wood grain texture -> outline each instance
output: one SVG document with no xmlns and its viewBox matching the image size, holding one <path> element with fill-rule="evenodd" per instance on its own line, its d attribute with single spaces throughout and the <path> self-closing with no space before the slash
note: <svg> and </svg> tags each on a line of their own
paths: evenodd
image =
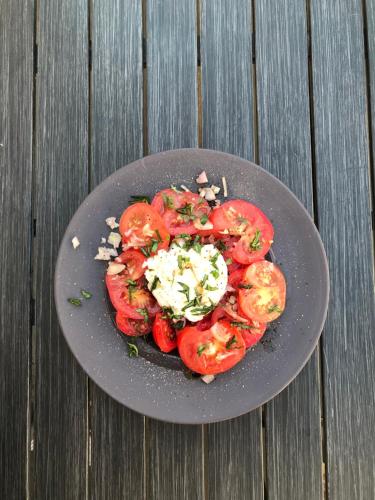
<svg viewBox="0 0 375 500">
<path fill-rule="evenodd" d="M 372 237 L 369 198 L 369 147 L 366 126 L 366 95 L 363 26 L 361 3 L 348 0 L 333 2 L 325 0 L 313 0 L 311 4 L 312 28 L 312 56 L 318 213 L 320 230 L 327 250 L 331 274 L 331 287 L 330 308 L 323 338 L 324 393 L 325 397 L 328 466 L 327 473 L 328 497 L 332 500 L 345 498 L 366 499 L 375 498 L 375 442 L 372 437 L 375 424 L 374 406 L 375 402 L 375 354 L 373 337 L 375 325 Z"/>
<path fill-rule="evenodd" d="M 252 23 L 250 2 L 245 1 L 209 0 L 202 0 L 201 5 L 202 113 L 202 147 L 221 150 L 254 160 L 253 121 L 253 107 L 252 50 L 251 39 Z M 213 500 L 262 499 L 263 493 L 261 411 L 257 410 L 249 414 L 231 421 L 206 426 L 207 460 L 207 486 L 208 498 Z"/>
<path fill-rule="evenodd" d="M 197 122 L 196 37 L 195 0 L 147 0 L 147 84 L 148 148 L 150 153 L 168 149 L 197 146 L 198 142 Z M 202 499 L 203 495 L 203 473 L 202 464 L 203 446 L 201 426 L 188 426 L 167 424 L 153 420 L 146 419 L 146 479 L 147 485 L 146 496 L 148 500 Z"/>
<path fill-rule="evenodd" d="M 130 0 L 108 0 L 104 2 L 93 0 L 91 16 L 92 36 L 91 159 L 91 187 L 93 187 L 118 168 L 142 156 L 143 143 L 142 122 L 142 20 L 141 3 Z M 89 470 L 89 499 L 124 499 L 135 500 L 143 498 L 144 486 L 143 482 L 144 472 L 143 448 L 144 432 L 144 418 L 120 405 L 98 388 L 94 383 L 90 382 L 91 403 L 89 408 L 91 433 L 91 466 Z"/>
<path fill-rule="evenodd" d="M 57 498 L 61 499 L 84 498 L 86 487 L 86 376 L 73 358 L 59 329 L 54 307 L 53 292 L 53 277 L 55 261 L 61 237 L 72 215 L 87 193 L 88 164 L 88 44 L 87 5 L 85 0 L 41 0 L 39 4 L 38 38 L 39 50 L 38 72 L 36 86 L 37 95 L 36 126 L 35 212 L 36 218 L 35 261 L 36 315 L 36 367 L 37 373 L 35 430 L 36 434 L 35 451 L 35 487 L 34 498 Z"/>
<path fill-rule="evenodd" d="M 365 9 L 367 24 L 367 53 L 369 74 L 368 75 L 369 79 L 370 97 L 371 98 L 369 112 L 371 116 L 370 122 L 372 126 L 370 131 L 372 138 L 372 143 L 373 173 L 375 176 L 375 166 L 374 162 L 375 154 L 375 0 L 365 0 Z"/>
<path fill-rule="evenodd" d="M 0 261 L 2 266 L 0 288 L 0 393 L 1 397 L 0 412 L 0 499 L 24 498 L 26 494 L 28 395 L 28 377 L 30 322 L 30 306 L 31 292 L 29 284 L 31 241 L 31 201 L 32 155 L 33 21 L 33 1 L 16 0 L 12 2 L 0 0 L 0 189 L 0 223 L 3 233 L 0 243 Z M 18 264 L 14 265 L 16 250 Z"/>
<path fill-rule="evenodd" d="M 197 146 L 198 141 L 197 132 L 197 83 L 196 13 L 195 0 L 147 0 L 147 58 L 148 148 L 150 153 L 176 148 Z"/>
<path fill-rule="evenodd" d="M 310 135 L 308 67 L 306 3 L 301 0 L 267 0 L 263 2 L 256 2 L 256 60 L 259 148 L 259 163 L 290 187 L 311 213 L 313 204 L 312 189 L 312 169 Z M 266 406 L 267 489 L 269 498 L 290 500 L 303 498 L 321 499 L 323 494 L 322 473 L 320 386 L 318 351 L 315 351 L 309 363 L 293 383 Z"/>
</svg>

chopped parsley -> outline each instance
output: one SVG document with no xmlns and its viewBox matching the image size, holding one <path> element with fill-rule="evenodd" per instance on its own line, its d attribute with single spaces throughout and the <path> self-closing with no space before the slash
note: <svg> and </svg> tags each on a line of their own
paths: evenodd
<svg viewBox="0 0 375 500">
<path fill-rule="evenodd" d="M 139 195 L 141 196 L 131 196 L 131 201 L 128 203 L 131 204 L 139 203 L 141 202 L 149 204 L 151 203 L 150 197 L 143 195 Z"/>
<path fill-rule="evenodd" d="M 151 240 L 150 252 L 153 253 L 157 251 L 158 245 L 158 241 L 156 240 Z"/>
<path fill-rule="evenodd" d="M 253 285 L 244 283 L 239 283 L 238 286 L 238 288 L 245 289 L 249 289 L 253 288 Z"/>
<path fill-rule="evenodd" d="M 203 225 L 205 225 L 206 224 L 208 220 L 208 217 L 205 213 L 200 219 L 200 223 Z"/>
<path fill-rule="evenodd" d="M 149 257 L 150 255 L 150 248 L 145 246 L 146 247 L 140 247 L 140 251 L 142 252 L 145 257 Z"/>
<path fill-rule="evenodd" d="M 204 350 L 208 347 L 207 344 L 202 344 L 198 346 L 197 351 L 198 356 L 201 356 Z"/>
<path fill-rule="evenodd" d="M 186 268 L 189 267 L 190 262 L 190 258 L 188 256 L 178 255 L 178 266 L 181 271 Z"/>
<path fill-rule="evenodd" d="M 194 315 L 205 315 L 211 312 L 215 307 L 215 306 L 216 305 L 212 304 L 208 306 L 206 306 L 204 305 L 196 307 L 189 312 Z"/>
<path fill-rule="evenodd" d="M 254 251 L 259 250 L 263 247 L 262 246 L 260 239 L 261 234 L 260 230 L 257 229 L 255 233 L 255 235 L 253 239 L 250 243 L 249 248 Z"/>
<path fill-rule="evenodd" d="M 155 290 L 160 282 L 160 280 L 158 276 L 155 276 L 150 289 L 151 292 Z"/>
<path fill-rule="evenodd" d="M 184 294 L 186 297 L 187 301 L 190 301 L 190 290 L 189 286 L 182 282 L 178 282 L 178 283 L 181 287 L 181 291 L 180 289 L 179 292 Z"/>
<path fill-rule="evenodd" d="M 169 209 L 173 209 L 174 207 L 174 203 L 172 197 L 171 197 L 164 193 L 162 193 L 162 197 L 165 208 Z"/>
<path fill-rule="evenodd" d="M 268 308 L 268 312 L 271 313 L 276 312 L 281 313 L 282 311 L 282 309 L 276 304 L 273 305 Z"/>
<path fill-rule="evenodd" d="M 128 356 L 131 357 L 138 357 L 138 348 L 136 344 L 129 342 L 128 343 Z"/>
<path fill-rule="evenodd" d="M 185 205 L 181 207 L 176 209 L 176 211 L 182 218 L 184 222 L 188 222 L 196 219 L 195 215 L 193 213 L 193 204 L 189 203 L 186 203 Z"/>
<path fill-rule="evenodd" d="M 195 297 L 194 299 L 190 301 L 186 304 L 185 305 L 182 309 L 182 311 L 186 311 L 189 308 L 194 307 L 200 305 L 198 304 L 199 300 L 198 297 Z"/>
<path fill-rule="evenodd" d="M 216 253 L 211 259 L 210 257 L 210 262 L 214 269 L 218 270 L 217 261 L 217 260 L 220 255 L 220 253 Z"/>
<path fill-rule="evenodd" d="M 200 236 L 198 235 L 196 235 L 193 242 L 192 247 L 196 252 L 200 254 L 203 246 L 200 242 Z"/>
<path fill-rule="evenodd" d="M 69 303 L 77 307 L 80 307 L 82 304 L 81 300 L 77 298 L 69 298 L 67 299 Z"/>
<path fill-rule="evenodd" d="M 211 275 L 216 279 L 218 278 L 220 273 L 219 272 L 219 271 L 215 269 L 216 270 L 211 271 Z"/>
<path fill-rule="evenodd" d="M 229 349 L 231 348 L 233 344 L 237 343 L 237 339 L 236 338 L 234 334 L 226 344 L 226 348 Z"/>
<path fill-rule="evenodd" d="M 86 290 L 82 289 L 81 288 L 81 292 L 80 292 L 82 296 L 86 299 L 90 299 L 92 297 L 92 293 Z"/>
</svg>

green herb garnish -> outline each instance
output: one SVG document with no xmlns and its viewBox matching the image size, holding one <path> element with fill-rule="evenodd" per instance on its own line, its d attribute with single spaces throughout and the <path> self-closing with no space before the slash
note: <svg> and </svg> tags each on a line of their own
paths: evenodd
<svg viewBox="0 0 375 500">
<path fill-rule="evenodd" d="M 129 342 L 128 343 L 128 356 L 131 357 L 138 357 L 138 348 L 136 344 Z"/>
<path fill-rule="evenodd" d="M 92 297 L 92 293 L 86 290 L 82 289 L 80 292 L 82 296 L 86 299 L 90 299 Z"/>
<path fill-rule="evenodd" d="M 140 195 L 142 196 L 131 196 L 131 200 L 129 203 L 129 204 L 133 204 L 141 202 L 149 204 L 151 203 L 151 201 L 149 197 L 144 195 Z"/>
<path fill-rule="evenodd" d="M 230 323 L 232 327 L 233 326 L 234 326 L 238 328 L 245 329 L 252 329 L 256 327 L 252 326 L 251 326 L 245 323 L 233 321 Z"/>
<path fill-rule="evenodd" d="M 162 242 L 162 239 L 160 233 L 158 229 L 155 229 L 155 233 L 157 236 L 157 240 L 158 242 Z"/>
<path fill-rule="evenodd" d="M 174 192 L 178 193 L 182 193 L 182 191 L 178 189 L 177 188 L 176 186 L 172 185 L 171 184 L 171 188 Z"/>
<path fill-rule="evenodd" d="M 281 313 L 282 311 L 282 309 L 276 304 L 273 305 L 268 308 L 268 312 L 271 313 L 276 312 Z"/>
<path fill-rule="evenodd" d="M 158 243 L 160 243 L 156 240 L 152 239 L 151 241 L 150 252 L 152 253 L 156 252 L 158 248 Z"/>
<path fill-rule="evenodd" d="M 159 277 L 155 276 L 150 289 L 151 292 L 155 290 L 160 282 L 160 281 Z"/>
<path fill-rule="evenodd" d="M 140 247 L 140 251 L 142 252 L 145 257 L 149 257 L 150 255 L 150 248 L 148 247 Z"/>
<path fill-rule="evenodd" d="M 218 278 L 220 273 L 219 272 L 218 270 L 213 270 L 212 272 L 211 270 L 211 275 L 216 279 Z"/>
<path fill-rule="evenodd" d="M 137 285 L 136 281 L 129 279 L 127 279 L 126 282 L 128 285 L 133 286 L 137 286 Z"/>
<path fill-rule="evenodd" d="M 208 278 L 208 275 L 205 274 L 202 279 L 200 283 L 200 284 L 203 288 Z"/>
<path fill-rule="evenodd" d="M 244 283 L 239 283 L 238 286 L 238 288 L 245 289 L 249 289 L 253 288 L 253 285 Z"/>
<path fill-rule="evenodd" d="M 197 351 L 198 356 L 201 356 L 204 350 L 208 347 L 207 344 L 200 344 L 202 345 L 198 346 Z"/>
<path fill-rule="evenodd" d="M 230 349 L 233 344 L 237 343 L 237 339 L 236 338 L 234 334 L 226 344 L 226 348 L 229 349 Z"/>
<path fill-rule="evenodd" d="M 200 254 L 203 246 L 200 242 L 200 238 L 201 239 L 199 235 L 196 235 L 192 245 L 192 247 L 196 252 Z"/>
<path fill-rule="evenodd" d="M 218 240 L 215 245 L 217 249 L 221 252 L 223 252 L 227 250 L 227 246 L 225 244 L 222 240 Z"/>
<path fill-rule="evenodd" d="M 146 322 L 150 321 L 149 320 L 149 317 L 148 310 L 145 308 L 137 308 L 136 311 L 143 316 Z"/>
<path fill-rule="evenodd" d="M 205 213 L 200 219 L 200 223 L 203 225 L 205 225 L 206 224 L 208 220 L 208 217 Z"/>
<path fill-rule="evenodd" d="M 182 282 L 176 282 L 183 288 L 180 290 L 178 290 L 179 292 L 184 294 L 186 297 L 187 301 L 190 301 L 190 290 L 189 286 Z"/>
<path fill-rule="evenodd" d="M 219 289 L 217 287 L 213 287 L 209 285 L 206 285 L 205 288 L 205 290 L 210 291 L 215 291 Z"/>
<path fill-rule="evenodd" d="M 185 268 L 189 266 L 187 265 L 190 264 L 190 258 L 186 256 L 180 255 L 178 255 L 178 266 L 181 271 Z"/>
<path fill-rule="evenodd" d="M 261 232 L 257 229 L 255 233 L 255 235 L 253 239 L 250 243 L 250 249 L 254 251 L 259 250 L 262 248 L 262 245 L 260 241 Z"/>
<path fill-rule="evenodd" d="M 249 222 L 247 218 L 240 216 L 237 219 L 237 221 L 241 224 L 248 224 Z"/>
<path fill-rule="evenodd" d="M 210 261 L 211 265 L 215 268 L 214 269 L 218 270 L 217 261 L 217 260 L 220 255 L 220 253 L 216 253 L 211 259 L 210 257 Z"/>
<path fill-rule="evenodd" d="M 183 321 L 177 321 L 177 322 L 173 324 L 173 326 L 176 330 L 180 330 L 185 326 L 185 322 Z"/>
<path fill-rule="evenodd" d="M 82 304 L 81 300 L 77 298 L 69 298 L 67 299 L 69 303 L 77 307 L 80 307 Z"/>
<path fill-rule="evenodd" d="M 182 309 L 182 311 L 184 311 L 189 308 L 194 307 L 198 305 L 198 299 L 196 296 L 194 299 L 190 301 L 186 304 L 185 305 Z"/>
<path fill-rule="evenodd" d="M 173 199 L 169 196 L 163 192 L 162 197 L 165 208 L 169 209 L 173 209 L 174 208 L 174 204 Z"/>
<path fill-rule="evenodd" d="M 196 315 L 205 315 L 212 311 L 215 307 L 215 306 L 216 305 L 212 304 L 208 306 L 200 306 L 190 310 L 191 314 Z"/>
<path fill-rule="evenodd" d="M 233 263 L 233 260 L 230 258 L 229 258 L 225 260 L 226 265 L 229 265 Z"/>
</svg>

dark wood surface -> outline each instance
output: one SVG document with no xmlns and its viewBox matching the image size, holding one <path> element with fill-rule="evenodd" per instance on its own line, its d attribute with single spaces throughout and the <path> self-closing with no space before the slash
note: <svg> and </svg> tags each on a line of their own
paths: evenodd
<svg viewBox="0 0 375 500">
<path fill-rule="evenodd" d="M 333 2 L 329 0 L 105 0 L 0 0 L 0 220 L 4 236 L 0 243 L 2 269 L 0 315 L 0 499 L 88 499 L 235 500 L 244 499 L 369 500 L 375 497 L 375 442 L 373 437 L 375 392 L 375 316 L 371 208 L 373 201 L 375 110 L 375 0 Z M 315 218 L 328 252 L 331 276 L 331 304 L 321 344 L 295 382 L 264 407 L 232 421 L 204 426 L 176 426 L 147 419 L 120 406 L 89 381 L 70 353 L 58 327 L 53 302 L 53 272 L 60 239 L 72 214 L 88 192 L 114 170 L 141 156 L 166 149 L 198 146 L 227 151 L 256 161 L 291 187 Z"/>
</svg>

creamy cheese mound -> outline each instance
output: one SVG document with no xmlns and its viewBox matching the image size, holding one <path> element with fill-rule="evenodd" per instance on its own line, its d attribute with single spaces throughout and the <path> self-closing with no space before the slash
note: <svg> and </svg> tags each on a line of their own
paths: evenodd
<svg viewBox="0 0 375 500">
<path fill-rule="evenodd" d="M 227 266 L 223 257 L 212 244 L 186 250 L 173 243 L 168 251 L 161 250 L 154 256 L 149 258 L 145 263 L 146 270 L 145 275 L 148 282 L 148 287 L 161 307 L 171 308 L 175 315 L 183 316 L 193 322 L 199 321 L 212 309 L 219 303 L 226 290 L 228 277 Z"/>
</svg>

